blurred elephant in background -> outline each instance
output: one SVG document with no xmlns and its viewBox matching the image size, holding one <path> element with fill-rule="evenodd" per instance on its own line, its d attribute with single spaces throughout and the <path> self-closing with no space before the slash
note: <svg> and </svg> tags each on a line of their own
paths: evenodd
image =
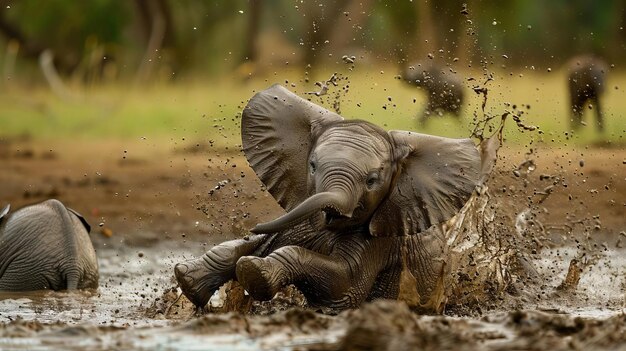
<svg viewBox="0 0 626 351">
<path fill-rule="evenodd" d="M 600 132 L 604 132 L 604 118 L 600 100 L 604 92 L 606 83 L 606 77 L 608 70 L 608 65 L 600 58 L 588 55 L 583 55 L 572 58 L 567 64 L 568 82 L 568 87 L 570 99 L 571 127 L 575 130 L 579 129 L 583 123 L 582 119 L 585 107 L 588 102 L 591 103 L 595 111 L 596 121 L 596 127 Z"/>
<path fill-rule="evenodd" d="M 97 258 L 89 236 L 90 226 L 82 216 L 75 211 L 64 206 L 60 201 L 53 199 L 22 208 L 9 214 L 10 206 L 6 206 L 0 213 L 0 290 L 9 291 L 26 291 L 47 289 L 62 290 L 97 288 L 99 279 Z"/>
<path fill-rule="evenodd" d="M 417 64 L 410 66 L 403 71 L 402 77 L 404 81 L 411 85 L 419 87 L 425 90 L 427 94 L 427 103 L 418 119 L 420 125 L 424 126 L 430 116 L 436 113 L 442 115 L 445 113 L 450 113 L 459 118 L 464 99 L 464 92 L 461 78 L 457 74 L 431 63 L 426 64 Z"/>
<path fill-rule="evenodd" d="M 268 190 L 287 212 L 281 217 L 253 228 L 254 235 L 220 244 L 196 259 L 177 264 L 174 272 L 184 294 L 197 306 L 204 306 L 217 288 L 230 279 L 237 279 L 256 300 L 269 300 L 278 290 L 292 283 L 301 290 L 311 304 L 340 309 L 357 307 L 364 301 L 380 298 L 397 298 L 408 290 L 422 303 L 428 302 L 443 271 L 442 255 L 445 243 L 434 228 L 456 214 L 473 192 L 478 181 L 481 161 L 477 148 L 470 139 L 450 139 L 403 131 L 386 131 L 366 121 L 344 119 L 338 115 L 299 97 L 281 86 L 275 85 L 255 95 L 244 109 L 242 117 L 242 145 L 248 161 Z"/>
</svg>

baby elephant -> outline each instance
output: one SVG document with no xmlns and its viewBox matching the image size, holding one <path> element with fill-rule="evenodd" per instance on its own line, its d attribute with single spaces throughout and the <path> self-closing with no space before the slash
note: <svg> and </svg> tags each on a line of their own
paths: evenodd
<svg viewBox="0 0 626 351">
<path fill-rule="evenodd" d="M 270 222 L 259 224 L 251 230 L 255 235 L 217 245 L 200 257 L 175 265 L 175 274 L 184 294 L 198 306 L 203 306 L 219 286 L 231 279 L 237 279 L 254 299 L 270 300 L 277 291 L 292 283 L 302 291 L 311 305 L 340 309 L 358 307 L 362 302 L 379 298 L 400 299 L 439 309 L 442 299 L 438 287 L 445 270 L 446 243 L 438 229 L 440 224 L 454 216 L 474 191 L 479 179 L 481 160 L 478 150 L 471 140 L 442 138 L 406 131 L 388 131 L 363 120 L 349 120 L 299 97 L 281 86 L 275 85 L 254 96 L 242 112 L 242 146 L 249 163 L 271 194 L 287 212 Z"/>
<path fill-rule="evenodd" d="M 571 125 L 574 130 L 578 129 L 582 123 L 585 104 L 590 101 L 594 106 L 597 122 L 596 126 L 601 133 L 604 129 L 603 114 L 600 103 L 600 97 L 604 91 L 606 75 L 608 68 L 607 64 L 600 59 L 592 56 L 580 56 L 572 58 L 568 65 L 568 84 L 570 97 Z"/>
<path fill-rule="evenodd" d="M 27 291 L 47 289 L 62 290 L 97 288 L 99 279 L 97 258 L 89 236 L 90 226 L 80 214 L 64 206 L 60 201 L 52 199 L 38 204 L 25 207 L 9 215 L 9 205 L 0 211 L 0 290 L 9 291 Z"/>
<path fill-rule="evenodd" d="M 403 74 L 403 79 L 410 84 L 425 89 L 428 95 L 427 103 L 419 118 L 419 123 L 423 126 L 431 114 L 436 113 L 441 114 L 446 113 L 450 113 L 459 118 L 464 96 L 461 79 L 453 73 L 445 70 L 441 67 L 433 65 L 425 65 L 417 64 L 408 68 Z"/>
</svg>

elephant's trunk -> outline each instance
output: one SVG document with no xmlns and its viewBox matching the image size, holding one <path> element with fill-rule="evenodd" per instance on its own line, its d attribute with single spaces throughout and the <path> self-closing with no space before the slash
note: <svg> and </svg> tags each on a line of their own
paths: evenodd
<svg viewBox="0 0 626 351">
<path fill-rule="evenodd" d="M 272 233 L 282 231 L 287 229 L 320 211 L 324 211 L 335 216 L 350 217 L 352 216 L 353 207 L 349 206 L 349 197 L 344 194 L 337 192 L 322 192 L 311 196 L 291 211 L 272 221 L 264 223 L 258 224 L 250 231 L 254 233 Z"/>
</svg>

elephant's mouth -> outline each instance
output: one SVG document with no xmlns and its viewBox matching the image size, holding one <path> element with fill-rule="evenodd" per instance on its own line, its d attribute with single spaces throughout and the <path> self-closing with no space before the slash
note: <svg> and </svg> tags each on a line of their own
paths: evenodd
<svg viewBox="0 0 626 351">
<path fill-rule="evenodd" d="M 326 226 L 331 226 L 331 225 L 341 221 L 345 221 L 349 220 L 352 216 L 351 214 L 346 214 L 342 212 L 339 208 L 331 204 L 329 204 L 321 208 L 324 216 L 324 221 Z"/>
</svg>

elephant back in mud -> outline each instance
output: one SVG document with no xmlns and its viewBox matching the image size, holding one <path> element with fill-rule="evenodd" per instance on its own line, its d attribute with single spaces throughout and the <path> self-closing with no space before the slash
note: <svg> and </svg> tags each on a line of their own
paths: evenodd
<svg viewBox="0 0 626 351">
<path fill-rule="evenodd" d="M 99 279 L 97 258 L 89 236 L 90 226 L 80 214 L 64 206 L 60 201 L 53 199 L 22 208 L 10 214 L 9 205 L 0 211 L 0 291 L 29 291 L 46 289 L 65 290 L 97 288 Z"/>
<path fill-rule="evenodd" d="M 414 86 L 419 87 L 425 90 L 427 94 L 427 100 L 426 105 L 418 118 L 420 125 L 425 125 L 430 115 L 437 114 L 441 115 L 445 113 L 449 113 L 459 118 L 464 99 L 464 93 L 461 80 L 457 74 L 447 70 L 443 67 L 431 64 L 415 64 L 405 69 L 402 76 L 404 81 Z"/>
<path fill-rule="evenodd" d="M 283 216 L 251 228 L 252 235 L 215 246 L 199 258 L 177 264 L 173 270 L 183 292 L 196 306 L 204 306 L 216 289 L 230 279 L 236 279 L 256 300 L 269 300 L 286 285 L 293 284 L 304 293 L 310 304 L 332 309 L 357 308 L 362 302 L 380 298 L 401 299 L 415 305 L 440 311 L 446 298 L 442 284 L 451 266 L 446 264 L 449 250 L 441 225 L 457 214 L 479 186 L 486 163 L 474 142 L 468 139 L 452 139 L 405 131 L 388 131 L 363 120 L 345 120 L 340 116 L 298 96 L 281 86 L 275 85 L 256 94 L 244 109 L 242 117 L 242 145 L 248 161 L 269 192 L 287 212 Z"/>
<path fill-rule="evenodd" d="M 602 107 L 600 101 L 605 89 L 608 66 L 602 59 L 596 57 L 584 55 L 572 58 L 567 65 L 568 75 L 568 87 L 570 99 L 570 107 L 571 125 L 574 130 L 578 130 L 583 123 L 582 120 L 586 104 L 591 103 L 592 108 L 595 110 L 596 124 L 598 131 L 603 132 L 604 128 L 604 117 Z"/>
</svg>

